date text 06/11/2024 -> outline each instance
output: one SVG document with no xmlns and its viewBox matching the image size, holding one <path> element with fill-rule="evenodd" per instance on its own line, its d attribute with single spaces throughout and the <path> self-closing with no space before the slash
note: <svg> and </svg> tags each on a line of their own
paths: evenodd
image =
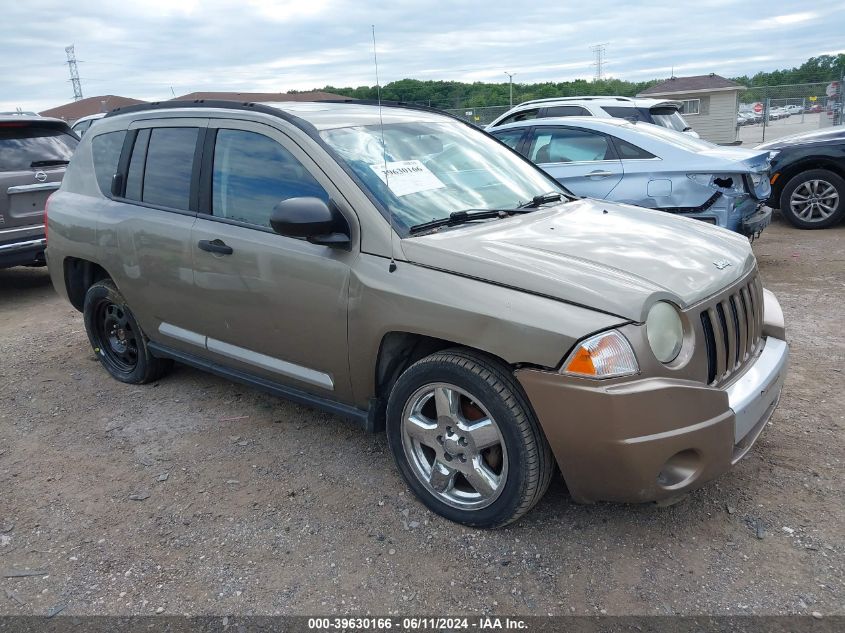
<svg viewBox="0 0 845 633">
<path fill-rule="evenodd" d="M 371 631 L 423 631 L 427 630 L 442 631 L 479 630 L 524 630 L 528 628 L 528 623 L 519 618 L 497 617 L 486 617 L 477 618 L 453 617 L 324 617 L 308 618 L 308 629 L 314 631 L 350 631 L 354 630 Z"/>
</svg>

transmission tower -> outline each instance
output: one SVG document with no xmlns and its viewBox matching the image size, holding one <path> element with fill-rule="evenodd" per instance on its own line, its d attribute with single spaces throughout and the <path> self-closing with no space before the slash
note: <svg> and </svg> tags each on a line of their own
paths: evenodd
<svg viewBox="0 0 845 633">
<path fill-rule="evenodd" d="M 72 84 L 74 93 L 74 101 L 80 101 L 83 97 L 75 52 L 74 45 L 71 45 L 65 48 L 67 56 L 67 63 L 69 67 L 70 76 L 70 80 Z"/>
<path fill-rule="evenodd" d="M 594 80 L 598 81 L 604 79 L 604 65 L 606 62 L 606 48 L 607 44 L 598 44 L 590 47 L 594 54 L 595 60 L 593 63 L 596 69 L 595 71 Z"/>
</svg>

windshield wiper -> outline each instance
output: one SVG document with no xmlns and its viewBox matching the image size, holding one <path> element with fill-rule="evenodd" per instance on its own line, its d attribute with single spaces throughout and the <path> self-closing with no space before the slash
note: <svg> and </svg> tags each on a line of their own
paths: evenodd
<svg viewBox="0 0 845 633">
<path fill-rule="evenodd" d="M 532 200 L 519 206 L 518 209 L 527 209 L 536 208 L 547 203 L 560 201 L 563 197 L 561 193 L 555 192 L 546 192 L 548 193 L 541 194 L 532 198 Z"/>
<path fill-rule="evenodd" d="M 526 207 L 520 207 L 512 209 L 469 209 L 452 213 L 446 218 L 438 219 L 412 226 L 408 231 L 412 234 L 422 232 L 428 230 L 445 226 L 455 226 L 467 223 L 475 220 L 505 217 L 516 214 L 527 213 L 533 209 Z"/>
<path fill-rule="evenodd" d="M 30 167 L 34 168 L 39 167 L 51 166 L 58 165 L 65 165 L 69 164 L 69 160 L 55 159 L 51 159 L 47 160 L 40 160 L 31 162 Z"/>
</svg>

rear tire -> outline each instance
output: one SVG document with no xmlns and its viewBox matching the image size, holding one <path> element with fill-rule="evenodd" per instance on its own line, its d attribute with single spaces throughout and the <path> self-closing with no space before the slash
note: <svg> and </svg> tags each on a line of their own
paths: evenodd
<svg viewBox="0 0 845 633">
<path fill-rule="evenodd" d="M 524 393 L 508 368 L 492 357 L 464 349 L 452 349 L 430 355 L 411 366 L 398 379 L 390 394 L 387 410 L 387 436 L 396 464 L 409 486 L 426 506 L 447 519 L 473 527 L 496 528 L 515 521 L 531 509 L 546 492 L 555 466 L 550 448 Z"/>
<path fill-rule="evenodd" d="M 780 209 L 782 214 L 793 226 L 803 229 L 819 229 L 831 227 L 841 221 L 845 213 L 845 180 L 834 172 L 824 169 L 813 169 L 798 174 L 789 180 L 782 191 L 780 199 Z"/>
<path fill-rule="evenodd" d="M 148 350 L 147 339 L 121 294 L 111 280 L 107 279 L 94 283 L 85 294 L 83 313 L 86 332 L 96 355 L 105 369 L 117 380 L 132 384 L 140 384 L 155 381 L 165 374 L 172 366 L 172 360 L 156 358 Z"/>
</svg>

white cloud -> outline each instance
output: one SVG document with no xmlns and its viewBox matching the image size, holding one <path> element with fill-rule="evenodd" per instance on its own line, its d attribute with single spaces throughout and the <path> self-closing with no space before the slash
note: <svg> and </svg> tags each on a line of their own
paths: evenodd
<svg viewBox="0 0 845 633">
<path fill-rule="evenodd" d="M 116 3 L 76 0 L 70 10 L 64 0 L 40 0 L 38 13 L 21 1 L 4 6 L 4 24 L 14 24 L 0 39 L 0 110 L 19 106 L 42 109 L 69 101 L 72 95 L 63 47 L 75 43 L 84 95 L 115 94 L 157 100 L 198 90 L 271 91 L 374 84 L 371 25 L 376 24 L 381 82 L 408 78 L 507 82 L 504 71 L 515 72 L 515 83 L 589 78 L 593 75 L 591 45 L 607 41 L 607 74 L 636 81 L 667 76 L 670 72 L 693 74 L 712 72 L 732 76 L 797 65 L 839 41 L 845 28 L 841 0 L 770 0 L 765 13 L 748 0 L 700 0 L 696 3 L 605 1 L 588 5 L 549 0 L 521 4 L 503 0 L 448 0 L 372 2 L 345 0 L 125 0 Z M 44 20 L 42 15 L 64 15 L 62 20 Z"/>
</svg>

